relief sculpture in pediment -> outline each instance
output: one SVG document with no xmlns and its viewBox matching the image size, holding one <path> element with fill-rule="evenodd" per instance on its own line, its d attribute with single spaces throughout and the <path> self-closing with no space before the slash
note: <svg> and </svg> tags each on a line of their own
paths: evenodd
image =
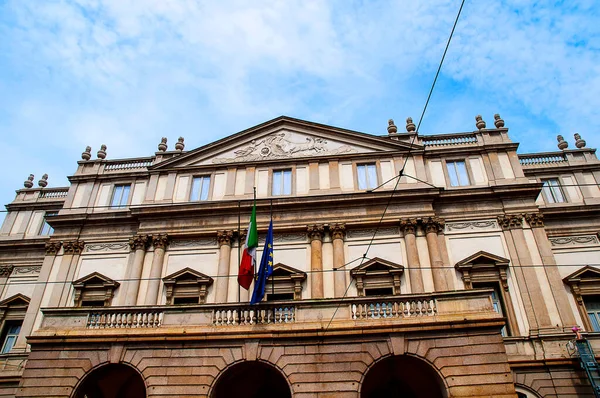
<svg viewBox="0 0 600 398">
<path fill-rule="evenodd" d="M 343 145 L 335 147 L 325 139 L 317 137 L 306 137 L 304 142 L 295 142 L 289 138 L 286 132 L 279 132 L 267 136 L 263 139 L 257 140 L 253 140 L 247 145 L 233 152 L 234 158 L 217 158 L 213 159 L 213 163 L 243 162 L 306 156 L 311 155 L 328 155 L 357 152 L 356 150 L 348 145 Z"/>
</svg>

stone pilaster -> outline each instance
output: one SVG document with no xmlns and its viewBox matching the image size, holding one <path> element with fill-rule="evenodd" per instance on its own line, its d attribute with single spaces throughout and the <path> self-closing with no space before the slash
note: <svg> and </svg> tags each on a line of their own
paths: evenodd
<svg viewBox="0 0 600 398">
<path fill-rule="evenodd" d="M 568 297 L 565 291 L 563 282 L 556 263 L 552 250 L 551 245 L 546 234 L 543 215 L 538 213 L 526 214 L 525 218 L 532 230 L 542 261 L 562 323 L 563 328 L 571 328 L 576 325 L 575 318 L 569 304 Z"/>
<path fill-rule="evenodd" d="M 146 250 L 150 243 L 150 238 L 146 235 L 137 235 L 129 239 L 129 244 L 131 249 L 134 253 L 133 261 L 126 274 L 125 281 L 126 289 L 124 289 L 125 293 L 124 297 L 120 300 L 123 305 L 131 306 L 137 304 L 137 300 Z"/>
<path fill-rule="evenodd" d="M 324 225 L 309 225 L 307 228 L 308 237 L 310 241 L 311 249 L 311 272 L 310 276 L 311 284 L 311 292 L 312 298 L 323 298 L 324 296 L 323 274 L 322 247 L 322 242 L 324 235 Z"/>
<path fill-rule="evenodd" d="M 550 321 L 548 310 L 545 304 L 540 285 L 534 266 L 531 255 L 527 246 L 523 229 L 523 216 L 519 214 L 512 214 L 498 217 L 499 223 L 503 230 L 504 235 L 511 254 L 511 260 L 523 302 L 526 314 L 530 327 L 530 334 L 538 334 L 541 328 L 548 329 L 553 327 Z"/>
<path fill-rule="evenodd" d="M 418 251 L 416 243 L 416 233 L 417 221 L 413 219 L 408 219 L 400 221 L 400 227 L 404 235 L 407 253 L 408 263 L 408 270 L 412 293 L 424 293 L 424 285 Z"/>
<path fill-rule="evenodd" d="M 333 258 L 334 280 L 334 297 L 344 297 L 347 288 L 346 283 L 346 271 L 344 267 L 345 261 L 344 246 L 345 228 L 345 224 L 335 224 L 329 227 L 333 246 Z"/>
<path fill-rule="evenodd" d="M 229 230 L 217 231 L 217 238 L 219 246 L 219 259 L 216 283 L 216 303 L 223 303 L 227 302 L 229 280 L 228 276 L 230 268 L 231 250 L 233 235 L 233 231 Z"/>
<path fill-rule="evenodd" d="M 440 249 L 438 245 L 438 234 L 444 229 L 444 222 L 439 219 L 430 217 L 423 221 L 424 228 L 425 230 L 429 256 L 432 269 L 432 274 L 435 291 L 448 291 L 449 289 L 447 281 L 447 270 L 445 268 Z"/>
<path fill-rule="evenodd" d="M 153 305 L 157 304 L 161 279 L 165 253 L 167 247 L 169 242 L 169 237 L 165 234 L 152 235 L 152 243 L 154 250 L 148 284 L 144 304 Z"/>
<path fill-rule="evenodd" d="M 56 278 L 58 282 L 53 289 L 48 306 L 61 306 L 67 305 L 68 293 L 71 286 L 70 281 L 74 280 L 74 275 L 78 261 L 79 256 L 83 250 L 85 245 L 83 241 L 75 240 L 71 241 L 65 241 L 62 243 L 63 251 L 63 255 Z"/>
</svg>

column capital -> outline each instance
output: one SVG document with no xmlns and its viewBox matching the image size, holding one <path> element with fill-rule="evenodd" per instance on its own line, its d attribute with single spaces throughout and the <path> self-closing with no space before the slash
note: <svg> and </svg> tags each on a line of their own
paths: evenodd
<svg viewBox="0 0 600 398">
<path fill-rule="evenodd" d="M 543 218 L 543 215 L 540 213 L 533 213 L 529 214 L 526 214 L 525 217 L 526 220 L 532 228 L 542 228 L 545 226 Z"/>
<path fill-rule="evenodd" d="M 499 224 L 503 230 L 518 229 L 522 228 L 523 222 L 523 216 L 520 214 L 509 214 L 505 215 L 498 216 Z"/>
<path fill-rule="evenodd" d="M 154 234 L 156 235 L 152 235 L 152 244 L 155 249 L 166 249 L 169 243 L 169 236 L 166 234 Z"/>
<path fill-rule="evenodd" d="M 318 240 L 322 241 L 322 240 L 324 236 L 324 226 L 320 224 L 315 224 L 313 225 L 308 225 L 307 228 L 307 232 L 309 239 L 312 243 L 313 240 Z"/>
<path fill-rule="evenodd" d="M 217 239 L 219 246 L 220 247 L 224 245 L 231 246 L 232 241 L 233 237 L 233 231 L 231 230 L 220 230 L 222 231 L 217 231 Z"/>
<path fill-rule="evenodd" d="M 69 241 L 63 242 L 63 245 L 64 253 L 73 255 L 75 254 L 79 254 L 83 251 L 85 244 L 84 242 L 79 240 L 74 240 L 76 241 Z"/>
<path fill-rule="evenodd" d="M 415 235 L 416 233 L 417 221 L 414 219 L 409 219 L 411 218 L 407 219 L 404 219 L 400 221 L 400 228 L 402 232 L 406 235 L 407 234 L 411 234 Z"/>
<path fill-rule="evenodd" d="M 425 228 L 425 232 L 428 233 L 435 233 L 437 234 L 443 231 L 445 223 L 444 220 L 440 219 L 436 217 L 429 217 L 422 221 Z"/>
<path fill-rule="evenodd" d="M 6 277 L 10 276 L 14 268 L 14 265 L 3 265 L 5 266 L 0 266 L 0 277 Z"/>
<path fill-rule="evenodd" d="M 336 223 L 332 225 L 331 225 L 329 229 L 330 234 L 332 240 L 338 239 L 342 239 L 343 240 L 346 234 L 346 231 L 345 224 L 341 223 Z"/>
<path fill-rule="evenodd" d="M 132 250 L 145 250 L 148 246 L 150 244 L 150 240 L 148 235 L 138 235 L 131 237 L 129 240 L 129 244 Z"/>
<path fill-rule="evenodd" d="M 45 247 L 45 254 L 48 255 L 56 255 L 59 251 L 62 245 L 62 242 L 58 241 L 49 241 L 51 242 L 46 242 Z"/>
</svg>

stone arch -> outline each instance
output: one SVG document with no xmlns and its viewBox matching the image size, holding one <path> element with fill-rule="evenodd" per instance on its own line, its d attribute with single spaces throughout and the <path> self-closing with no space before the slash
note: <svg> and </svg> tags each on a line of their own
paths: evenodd
<svg viewBox="0 0 600 398">
<path fill-rule="evenodd" d="M 71 398 L 146 398 L 147 394 L 147 387 L 143 376 L 135 367 L 127 363 L 107 363 L 105 362 L 89 370 L 79 381 L 75 387 Z"/>
<path fill-rule="evenodd" d="M 372 363 L 365 372 L 360 383 L 359 392 L 359 398 L 373 398 L 383 396 L 400 396 L 408 398 L 448 398 L 448 390 L 444 378 L 432 363 L 424 358 L 409 354 L 391 355 L 382 357 Z"/>
<path fill-rule="evenodd" d="M 541 395 L 536 391 L 530 387 L 526 386 L 522 384 L 515 383 L 515 387 L 516 393 L 517 393 L 519 398 L 521 397 L 530 398 L 541 398 Z"/>
<path fill-rule="evenodd" d="M 231 396 L 243 396 L 247 398 L 292 398 L 292 392 L 289 380 L 281 369 L 272 363 L 262 360 L 243 360 L 234 362 L 221 371 L 212 384 L 208 396 L 211 398 L 227 398 Z"/>
</svg>

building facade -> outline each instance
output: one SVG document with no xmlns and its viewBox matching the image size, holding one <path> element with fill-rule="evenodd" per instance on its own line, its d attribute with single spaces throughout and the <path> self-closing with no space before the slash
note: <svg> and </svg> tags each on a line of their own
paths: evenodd
<svg viewBox="0 0 600 398">
<path fill-rule="evenodd" d="M 577 133 L 574 150 L 559 136 L 559 152 L 518 154 L 499 115 L 490 129 L 478 115 L 474 132 L 423 136 L 409 117 L 404 133 L 390 119 L 386 135 L 378 136 L 282 117 L 189 151 L 181 137 L 170 151 L 165 137 L 152 157 L 110 160 L 103 145 L 94 158 L 88 146 L 66 188 L 48 188 L 45 175 L 35 188 L 31 175 L 10 205 L 0 233 L 1 338 L 0 397 L 228 397 L 232 396 L 303 397 L 591 397 L 595 395 L 573 345 L 573 326 L 578 325 L 593 348 L 600 351 L 600 223 L 600 161 Z M 259 235 L 258 260 L 270 219 L 274 224 L 274 268 L 262 303 L 249 306 L 250 293 L 238 286 L 237 273 L 255 195 Z"/>
</svg>

